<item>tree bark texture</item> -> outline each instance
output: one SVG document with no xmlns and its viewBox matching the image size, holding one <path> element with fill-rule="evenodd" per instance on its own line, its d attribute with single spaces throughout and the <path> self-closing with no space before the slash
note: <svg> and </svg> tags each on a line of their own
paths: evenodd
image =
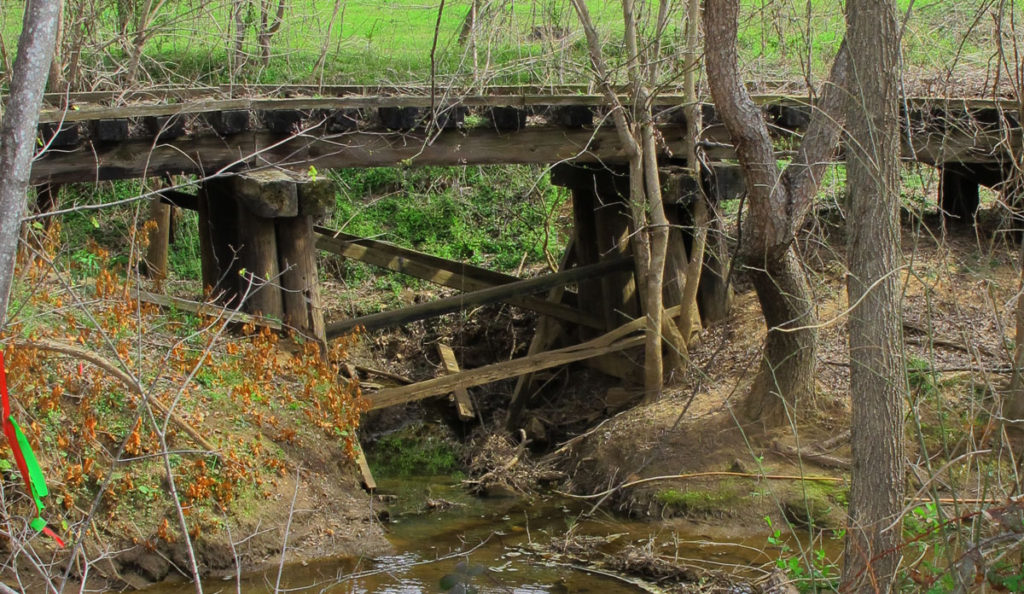
<svg viewBox="0 0 1024 594">
<path fill-rule="evenodd" d="M 1018 295 L 1015 307 L 1015 346 L 1013 354 L 1013 373 L 1008 387 L 1004 396 L 1002 414 L 1005 426 L 1016 435 L 1024 435 L 1024 241 L 1022 241 L 1019 249 L 1018 264 L 1020 268 L 1020 274 L 1018 284 Z M 1004 191 L 1007 203 L 1014 204 L 1020 195 L 1024 173 L 1018 168 L 1014 177 L 1010 181 L 1009 188 Z"/>
<path fill-rule="evenodd" d="M 1015 307 L 1015 347 L 1013 357 L 1013 373 L 1004 401 L 1002 415 L 1007 428 L 1013 431 L 1018 435 L 1024 433 L 1024 242 L 1021 242 L 1018 264 L 1021 268 L 1018 286 L 1018 295 Z"/>
<path fill-rule="evenodd" d="M 848 0 L 846 18 L 851 67 L 847 113 L 849 136 L 847 159 L 847 182 L 849 190 L 847 296 L 852 307 L 849 319 L 852 471 L 849 518 L 842 579 L 844 592 L 890 592 L 900 561 L 901 522 L 897 520 L 902 508 L 904 488 L 904 457 L 902 435 L 903 403 L 907 388 L 902 352 L 900 293 L 898 271 L 900 254 L 899 185 L 899 31 L 894 0 Z"/>
<path fill-rule="evenodd" d="M 844 42 L 840 49 L 797 154 L 784 171 L 780 170 L 764 118 L 748 94 L 739 73 L 737 56 L 738 0 L 706 0 L 704 15 L 705 39 L 705 61 L 710 89 L 718 114 L 729 132 L 746 179 L 749 207 L 745 220 L 741 256 L 744 264 L 751 271 L 768 330 L 760 372 L 743 408 L 755 420 L 774 425 L 785 418 L 785 410 L 813 393 L 817 335 L 814 327 L 817 321 L 806 277 L 793 249 L 793 241 L 811 206 L 822 176 L 837 146 L 842 120 L 842 93 L 836 91 L 846 79 L 847 53 Z"/>
<path fill-rule="evenodd" d="M 12 283 L 21 222 L 26 206 L 26 196 L 36 138 L 39 110 L 55 45 L 61 3 L 54 0 L 30 0 L 26 6 L 18 53 L 14 64 L 6 110 L 0 128 L 0 171 L 5 172 L 0 178 L 0 331 L 6 326 L 6 314 Z"/>
<path fill-rule="evenodd" d="M 763 262 L 763 268 L 752 268 L 749 272 L 768 328 L 760 367 L 751 391 L 741 408 L 742 415 L 751 420 L 759 420 L 767 426 L 777 426 L 787 423 L 798 409 L 813 404 L 817 339 L 816 318 L 809 284 L 795 250 L 791 247 L 777 259 Z"/>
</svg>

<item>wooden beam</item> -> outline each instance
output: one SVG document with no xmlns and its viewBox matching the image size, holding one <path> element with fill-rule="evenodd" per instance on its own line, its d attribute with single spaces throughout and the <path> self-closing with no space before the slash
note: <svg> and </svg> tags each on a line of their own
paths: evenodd
<svg viewBox="0 0 1024 594">
<path fill-rule="evenodd" d="M 545 164 L 564 161 L 595 162 L 624 162 L 628 160 L 612 126 L 603 126 L 598 129 L 565 129 L 548 125 L 501 133 L 484 127 L 465 130 L 448 130 L 432 135 L 421 132 L 386 133 L 365 131 L 323 136 L 310 133 L 286 138 L 269 132 L 249 131 L 223 138 L 211 133 L 177 139 L 156 144 L 150 139 L 132 139 L 109 146 L 89 146 L 70 151 L 48 152 L 32 164 L 31 183 L 58 182 L 87 182 L 180 174 L 214 175 L 232 168 L 244 167 L 258 157 L 259 165 L 306 171 L 311 165 L 321 170 L 352 167 L 514 164 Z M 680 154 L 684 147 L 685 126 L 667 124 L 658 127 L 667 154 Z M 712 146 L 708 151 L 711 158 L 732 155 L 731 147 L 718 152 Z"/>
<path fill-rule="evenodd" d="M 602 341 L 607 335 L 591 341 L 570 347 L 491 365 L 406 386 L 384 390 L 368 397 L 371 403 L 371 410 L 383 408 L 445 394 L 459 387 L 466 388 L 502 380 L 634 347 L 643 344 L 644 336 L 640 335 Z"/>
<path fill-rule="evenodd" d="M 297 110 L 331 110 L 386 107 L 439 107 L 433 91 L 428 87 L 389 87 L 355 86 L 322 87 L 307 85 L 256 85 L 243 88 L 170 89 L 165 91 L 53 94 L 45 96 L 46 103 L 59 106 L 69 103 L 78 109 L 44 108 L 40 114 L 40 123 L 73 122 L 100 119 L 150 117 L 244 109 L 254 111 Z M 448 99 L 439 106 L 445 109 L 454 103 L 468 107 L 581 106 L 604 106 L 608 100 L 602 95 L 588 93 L 589 89 L 582 85 L 563 85 L 554 87 L 514 86 L 487 88 L 483 93 L 451 88 L 443 90 Z M 1001 99 L 908 97 L 905 104 L 912 110 L 929 113 L 934 109 L 958 114 L 985 109 L 1013 112 L 1019 107 L 1013 100 Z M 812 104 L 805 96 L 781 93 L 760 93 L 751 96 L 758 106 L 809 108 Z M 650 99 L 652 105 L 674 107 L 685 104 L 685 95 L 678 89 L 667 88 Z M 618 88 L 619 99 L 625 106 L 633 103 L 628 88 Z M 115 101 L 120 105 L 101 105 Z"/>
<path fill-rule="evenodd" d="M 464 292 L 475 291 L 516 282 L 521 280 L 515 277 L 475 266 L 445 259 L 377 240 L 362 238 L 321 227 L 314 227 L 318 234 L 317 247 L 335 254 Z M 575 308 L 565 299 L 558 303 L 528 296 L 508 298 L 507 303 L 576 324 L 594 328 L 605 329 L 602 321 Z"/>
<path fill-rule="evenodd" d="M 528 392 L 532 389 L 533 374 L 525 374 L 518 377 L 516 384 L 511 396 L 506 417 L 506 428 L 511 431 L 518 428 L 521 414 L 531 396 Z M 557 319 L 545 316 L 537 321 L 534 334 L 528 347 L 527 356 L 535 355 L 549 350 L 554 344 L 562 330 L 562 326 Z M 566 270 L 572 261 L 578 259 L 578 246 L 577 239 L 572 239 L 566 249 L 559 266 L 559 270 Z M 546 300 L 556 302 L 560 300 L 565 289 L 564 285 L 550 289 Z"/>
<path fill-rule="evenodd" d="M 362 327 L 368 330 L 389 327 L 442 315 L 470 307 L 505 301 L 510 298 L 542 292 L 557 286 L 571 283 L 582 279 L 605 274 L 629 268 L 632 264 L 632 258 L 621 258 L 588 266 L 573 268 L 566 271 L 542 276 L 441 299 L 433 302 L 332 323 L 327 326 L 327 338 L 334 338 L 357 327 Z"/>
<path fill-rule="evenodd" d="M 465 387 L 457 387 L 452 389 L 452 394 L 456 403 L 457 411 L 459 418 L 463 421 L 472 420 L 475 416 L 472 401 Z M 460 371 L 454 352 L 448 345 L 438 342 L 437 347 L 445 373 L 451 375 L 459 373 Z"/>
<path fill-rule="evenodd" d="M 259 316 L 252 315 L 206 302 L 196 302 L 170 296 L 157 294 L 142 290 L 132 292 L 132 296 L 140 301 L 166 308 L 170 308 L 198 315 L 225 319 L 238 324 L 246 324 L 251 323 L 258 326 L 264 326 L 276 331 L 282 330 L 282 325 L 279 321 Z"/>
<path fill-rule="evenodd" d="M 167 204 L 188 210 L 199 211 L 199 195 L 187 193 L 177 190 L 169 190 L 160 190 L 159 195 L 162 201 Z"/>
<path fill-rule="evenodd" d="M 371 492 L 376 491 L 377 485 L 367 461 L 361 445 L 360 445 L 357 452 L 355 461 L 360 472 L 362 480 L 362 483 L 366 491 Z"/>
<path fill-rule="evenodd" d="M 378 409 L 445 394 L 458 386 L 467 388 L 542 370 L 615 352 L 641 345 L 646 338 L 642 334 L 634 335 L 640 331 L 645 331 L 647 319 L 645 315 L 596 338 L 576 345 L 523 358 L 506 361 L 401 387 L 387 389 L 369 396 L 372 411 Z M 671 319 L 679 315 L 681 306 L 665 309 L 664 316 Z"/>
</svg>

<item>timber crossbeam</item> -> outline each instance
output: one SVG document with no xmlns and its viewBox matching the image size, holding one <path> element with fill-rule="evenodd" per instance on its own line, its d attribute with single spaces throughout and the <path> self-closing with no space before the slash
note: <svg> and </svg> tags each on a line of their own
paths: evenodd
<svg viewBox="0 0 1024 594">
<path fill-rule="evenodd" d="M 377 313 L 327 324 L 326 333 L 328 338 L 334 338 L 358 328 L 370 330 L 396 326 L 411 322 L 430 318 L 472 307 L 502 302 L 512 298 L 535 294 L 587 278 L 597 277 L 619 271 L 632 270 L 633 262 L 632 257 L 624 257 L 575 268 L 560 272 L 461 294 L 427 303 L 415 305 L 392 311 Z"/>
<path fill-rule="evenodd" d="M 571 346 L 447 375 L 404 386 L 389 388 L 367 396 L 370 403 L 370 411 L 437 396 L 445 395 L 459 388 L 463 389 L 507 379 L 571 363 L 590 359 L 640 346 L 645 342 L 646 316 L 631 321 L 596 338 Z M 679 314 L 680 306 L 665 310 L 666 317 L 673 317 Z"/>
<path fill-rule="evenodd" d="M 517 282 L 519 278 L 468 264 L 449 260 L 398 246 L 389 242 L 359 237 L 319 226 L 314 228 L 318 235 L 316 244 L 318 248 L 334 254 L 464 292 L 472 292 Z M 576 324 L 597 329 L 604 329 L 604 322 L 575 308 L 575 295 L 567 295 L 557 303 L 527 295 L 510 297 L 507 303 Z"/>
</svg>

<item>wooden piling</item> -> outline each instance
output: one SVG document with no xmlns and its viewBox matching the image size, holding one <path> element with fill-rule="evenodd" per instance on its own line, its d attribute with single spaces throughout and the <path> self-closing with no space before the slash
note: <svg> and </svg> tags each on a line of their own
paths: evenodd
<svg viewBox="0 0 1024 594">
<path fill-rule="evenodd" d="M 324 320 L 318 283 L 318 276 L 315 255 L 315 236 L 313 228 L 313 220 L 311 216 L 284 217 L 276 220 L 277 247 L 281 277 L 283 313 L 285 323 L 300 332 L 321 341 L 326 341 Z"/>
<path fill-rule="evenodd" d="M 578 265 L 583 266 L 599 263 L 600 257 L 598 249 L 595 213 L 596 201 L 595 192 L 591 186 L 571 186 L 574 226 L 574 235 L 573 244 Z M 604 329 L 608 328 L 604 315 L 601 299 L 594 299 L 593 296 L 602 295 L 602 287 L 600 278 L 589 278 L 578 281 L 579 294 L 588 297 L 580 300 L 579 308 L 589 315 L 605 323 Z M 598 334 L 591 329 L 581 329 L 583 339 Z"/>
<path fill-rule="evenodd" d="M 230 184 L 225 178 L 212 178 L 202 184 L 198 199 L 200 252 L 204 290 L 211 289 L 223 304 L 233 304 L 238 290 L 238 275 L 239 265 L 236 252 L 238 228 L 239 224 L 237 202 L 231 190 Z"/>
<path fill-rule="evenodd" d="M 630 229 L 630 216 L 621 196 L 614 192 L 614 187 L 611 191 L 599 192 L 599 203 L 595 213 L 595 222 L 598 249 L 602 262 L 631 255 L 631 247 L 629 239 Z M 636 280 L 632 271 L 623 271 L 602 277 L 603 312 L 608 328 L 615 328 L 639 316 L 640 308 L 638 300 Z"/>
<path fill-rule="evenodd" d="M 963 225 L 972 223 L 976 212 L 980 204 L 979 185 L 978 181 L 972 177 L 966 168 L 952 164 L 947 164 L 942 167 L 939 191 L 939 202 L 942 212 L 944 222 Z"/>
<path fill-rule="evenodd" d="M 279 319 L 283 317 L 283 302 L 280 284 L 276 228 L 274 219 L 258 216 L 246 207 L 241 205 L 237 208 L 238 231 L 238 245 L 241 265 L 244 271 L 239 286 L 239 293 L 246 296 L 244 309 L 251 313 Z"/>
<path fill-rule="evenodd" d="M 168 255 L 170 236 L 172 205 L 165 203 L 159 196 L 150 200 L 149 215 L 149 220 L 155 222 L 148 235 L 148 243 L 145 261 L 145 268 L 146 274 L 150 279 L 158 281 L 166 279 L 168 272 Z"/>
</svg>

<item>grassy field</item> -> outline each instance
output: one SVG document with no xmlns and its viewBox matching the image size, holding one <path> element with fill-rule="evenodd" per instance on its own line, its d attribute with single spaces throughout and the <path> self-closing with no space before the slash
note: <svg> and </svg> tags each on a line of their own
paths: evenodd
<svg viewBox="0 0 1024 594">
<path fill-rule="evenodd" d="M 440 2 L 408 0 L 285 0 L 282 25 L 272 40 L 272 55 L 267 66 L 261 63 L 255 34 L 261 19 L 255 4 L 246 4 L 242 14 L 246 27 L 245 50 L 250 56 L 245 66 L 234 65 L 230 0 L 196 3 L 178 0 L 163 5 L 152 19 L 141 62 L 148 76 L 137 84 L 186 84 L 231 82 L 357 84 L 421 83 L 430 80 L 433 48 L 436 79 L 465 85 L 587 82 L 590 78 L 582 32 L 575 14 L 565 0 L 483 3 L 495 7 L 482 13 L 474 37 L 461 44 L 458 39 L 470 7 L 470 0 L 448 1 L 439 15 Z M 809 66 L 813 75 L 824 75 L 842 36 L 844 22 L 840 4 L 824 0 L 743 0 L 740 37 L 742 60 L 751 80 L 802 80 Z M 916 77 L 948 77 L 954 81 L 993 75 L 991 59 L 995 52 L 994 15 L 1022 8 L 999 8 L 984 0 L 915 2 L 899 0 L 900 11 L 908 17 L 904 37 L 904 55 L 908 71 Z M 74 5 L 70 4 L 65 46 L 81 41 L 88 86 L 104 87 L 120 82 L 118 68 L 127 60 L 126 46 L 115 32 L 120 30 L 117 2 Z M 622 24 L 618 1 L 602 0 L 589 3 L 613 63 L 621 55 Z M 664 48 L 666 82 L 678 81 L 681 65 L 674 57 L 680 50 L 683 18 L 677 5 L 666 33 Z M 5 47 L 13 48 L 20 25 L 21 5 L 4 5 L 2 17 Z"/>
</svg>

